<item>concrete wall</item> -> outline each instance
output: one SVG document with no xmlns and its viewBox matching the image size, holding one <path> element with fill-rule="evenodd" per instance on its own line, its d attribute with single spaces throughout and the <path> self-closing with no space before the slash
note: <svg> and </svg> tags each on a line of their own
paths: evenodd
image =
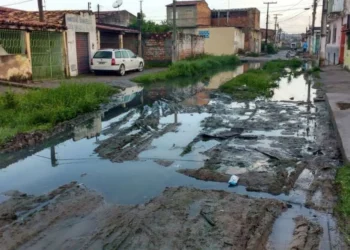
<svg viewBox="0 0 350 250">
<path fill-rule="evenodd" d="M 343 19 L 339 18 L 329 24 L 330 40 L 328 44 L 326 46 L 326 64 L 329 65 L 335 65 L 339 64 L 339 56 L 340 50 L 341 34 L 342 24 L 342 20 Z M 335 34 L 336 38 L 336 39 L 335 43 L 333 40 L 333 34 Z M 334 28 L 336 28 L 336 33 L 334 33 Z"/>
<path fill-rule="evenodd" d="M 89 57 L 91 58 L 98 48 L 97 47 L 96 23 L 95 16 L 87 13 L 83 13 L 80 15 L 66 14 L 66 24 L 68 29 L 67 32 L 67 49 L 69 69 L 70 76 L 77 76 L 78 74 L 77 56 L 76 43 L 76 32 L 88 33 L 89 41 Z"/>
<path fill-rule="evenodd" d="M 27 56 L 25 55 L 1 55 L 0 58 L 0 78 L 1 80 L 5 80 L 19 82 L 23 82 L 29 80 L 31 80 L 32 76 L 32 69 L 31 64 Z"/>
<path fill-rule="evenodd" d="M 220 12 L 213 10 L 212 13 L 211 25 L 220 27 L 221 26 L 229 26 L 249 28 L 260 30 L 260 11 L 257 9 L 244 9 L 240 10 L 234 10 L 236 11 L 224 10 L 220 11 Z"/>
<path fill-rule="evenodd" d="M 210 28 L 206 28 L 198 29 L 197 30 L 196 34 L 203 34 L 203 32 L 207 33 L 209 37 L 205 37 L 204 42 L 204 52 L 208 54 L 221 55 L 229 55 L 236 54 L 239 49 L 244 49 L 244 45 L 245 37 L 244 33 L 239 29 L 232 27 L 214 27 Z"/>
<path fill-rule="evenodd" d="M 163 62 L 172 60 L 172 40 L 171 33 L 165 33 L 161 34 L 149 34 L 143 38 L 143 58 L 147 61 L 154 61 Z M 196 35 L 190 34 L 180 33 L 178 35 L 177 46 L 178 58 L 179 60 L 183 59 L 200 54 L 204 54 L 204 38 Z"/>
<path fill-rule="evenodd" d="M 178 59 L 180 60 L 193 56 L 197 55 L 202 54 L 205 52 L 205 45 L 204 47 L 205 42 L 203 37 L 195 35 L 180 33 L 182 34 L 179 34 L 177 47 L 178 51 Z"/>
<path fill-rule="evenodd" d="M 136 16 L 132 14 L 127 11 L 111 11 L 109 12 L 101 12 L 100 15 L 98 22 L 100 23 L 114 25 L 118 25 L 128 27 L 135 18 L 136 20 Z M 97 15 L 96 12 L 95 15 Z"/>
</svg>

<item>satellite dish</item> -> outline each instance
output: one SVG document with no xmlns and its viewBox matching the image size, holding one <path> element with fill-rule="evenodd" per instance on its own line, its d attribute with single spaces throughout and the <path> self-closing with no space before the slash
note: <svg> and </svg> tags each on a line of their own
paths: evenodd
<svg viewBox="0 0 350 250">
<path fill-rule="evenodd" d="M 113 4 L 113 8 L 118 8 L 123 4 L 123 0 L 116 0 Z"/>
</svg>

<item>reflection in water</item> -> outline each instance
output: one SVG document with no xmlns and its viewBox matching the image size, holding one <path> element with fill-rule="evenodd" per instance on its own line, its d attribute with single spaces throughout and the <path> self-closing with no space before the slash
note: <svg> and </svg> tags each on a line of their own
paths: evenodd
<svg viewBox="0 0 350 250">
<path fill-rule="evenodd" d="M 217 141 L 201 142 L 193 145 L 192 152 L 182 157 L 180 155 L 185 147 L 200 133 L 202 121 L 210 116 L 215 115 L 208 112 L 201 112 L 201 108 L 185 107 L 192 108 L 190 113 L 181 113 L 174 104 L 186 100 L 182 103 L 192 106 L 211 105 L 211 90 L 218 88 L 221 84 L 244 71 L 250 67 L 243 65 L 232 71 L 222 72 L 212 77 L 207 84 L 200 82 L 189 86 L 179 87 L 168 84 L 151 86 L 144 89 L 140 87 L 125 88 L 113 102 L 117 107 L 101 114 L 99 113 L 86 123 L 78 125 L 66 135 L 51 141 L 45 145 L 41 145 L 36 148 L 0 157 L 0 166 L 5 168 L 0 171 L 0 192 L 12 189 L 16 189 L 35 194 L 41 194 L 73 180 L 82 182 L 89 187 L 102 193 L 108 201 L 124 204 L 132 204 L 144 202 L 159 194 L 168 186 L 193 186 L 201 188 L 222 189 L 228 190 L 225 183 L 202 182 L 177 173 L 177 168 L 197 168 L 203 166 L 203 161 L 207 158 L 201 153 L 217 145 Z M 176 132 L 169 132 L 155 139 L 149 149 L 142 152 L 139 156 L 140 161 L 126 161 L 122 163 L 113 163 L 108 160 L 99 158 L 94 152 L 97 146 L 103 141 L 123 130 L 133 135 L 140 133 L 146 137 L 149 131 L 155 129 L 150 126 L 135 125 L 131 122 L 138 116 L 138 122 L 148 116 L 148 112 L 160 114 L 149 121 L 158 120 L 161 127 L 171 123 L 179 124 Z M 280 86 L 275 92 L 275 100 L 289 100 L 292 95 L 297 100 L 308 101 L 307 93 L 308 87 L 302 77 L 296 77 L 289 84 L 287 79 L 282 79 Z M 236 113 L 237 121 L 241 119 L 248 119 L 256 108 L 253 102 L 238 103 L 234 102 L 229 104 L 225 103 L 228 110 L 236 109 L 241 111 L 245 109 L 246 114 Z M 174 160 L 174 164 L 168 168 L 161 167 L 151 159 L 159 157 Z M 235 191 L 245 192 L 245 188 L 237 187 Z M 230 120 L 223 119 L 218 126 L 222 125 Z M 84 179 L 80 178 L 82 173 L 87 173 Z M 308 130 L 307 134 L 312 134 L 312 130 Z M 127 130 L 133 125 L 135 129 Z M 264 117 L 263 113 L 255 114 Z M 314 93 L 310 90 L 310 97 Z M 311 119 L 308 123 L 313 124 Z"/>
<path fill-rule="evenodd" d="M 73 139 L 74 141 L 78 141 L 84 138 L 85 138 L 89 139 L 99 135 L 102 129 L 102 123 L 101 114 L 97 113 L 94 118 L 87 122 L 79 125 L 74 128 L 74 134 Z"/>
</svg>

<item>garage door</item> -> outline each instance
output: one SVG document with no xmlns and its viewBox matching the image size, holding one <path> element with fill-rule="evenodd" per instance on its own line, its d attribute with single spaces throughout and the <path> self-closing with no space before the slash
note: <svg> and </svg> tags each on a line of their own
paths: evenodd
<svg viewBox="0 0 350 250">
<path fill-rule="evenodd" d="M 89 73 L 90 70 L 89 65 L 89 50 L 88 37 L 88 33 L 76 33 L 76 41 L 77 53 L 78 73 L 79 74 Z"/>
<path fill-rule="evenodd" d="M 100 35 L 100 45 L 101 49 L 115 49 L 119 48 L 118 35 L 117 33 L 101 32 Z"/>
</svg>

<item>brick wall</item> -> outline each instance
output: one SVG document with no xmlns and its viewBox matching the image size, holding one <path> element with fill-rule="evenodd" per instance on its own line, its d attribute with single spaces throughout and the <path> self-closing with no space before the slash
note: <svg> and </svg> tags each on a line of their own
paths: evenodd
<svg viewBox="0 0 350 250">
<path fill-rule="evenodd" d="M 172 61 L 172 37 L 171 33 L 164 33 L 162 34 L 150 34 L 143 38 L 142 47 L 143 45 L 143 56 L 144 60 L 149 61 L 157 61 L 161 62 L 166 61 Z M 179 59 L 184 59 L 188 57 L 204 53 L 204 38 L 196 35 L 186 34 L 181 33 L 178 36 L 177 46 Z"/>
<path fill-rule="evenodd" d="M 197 27 L 209 27 L 211 24 L 211 10 L 208 6 L 208 5 L 205 1 L 197 4 Z"/>
</svg>

